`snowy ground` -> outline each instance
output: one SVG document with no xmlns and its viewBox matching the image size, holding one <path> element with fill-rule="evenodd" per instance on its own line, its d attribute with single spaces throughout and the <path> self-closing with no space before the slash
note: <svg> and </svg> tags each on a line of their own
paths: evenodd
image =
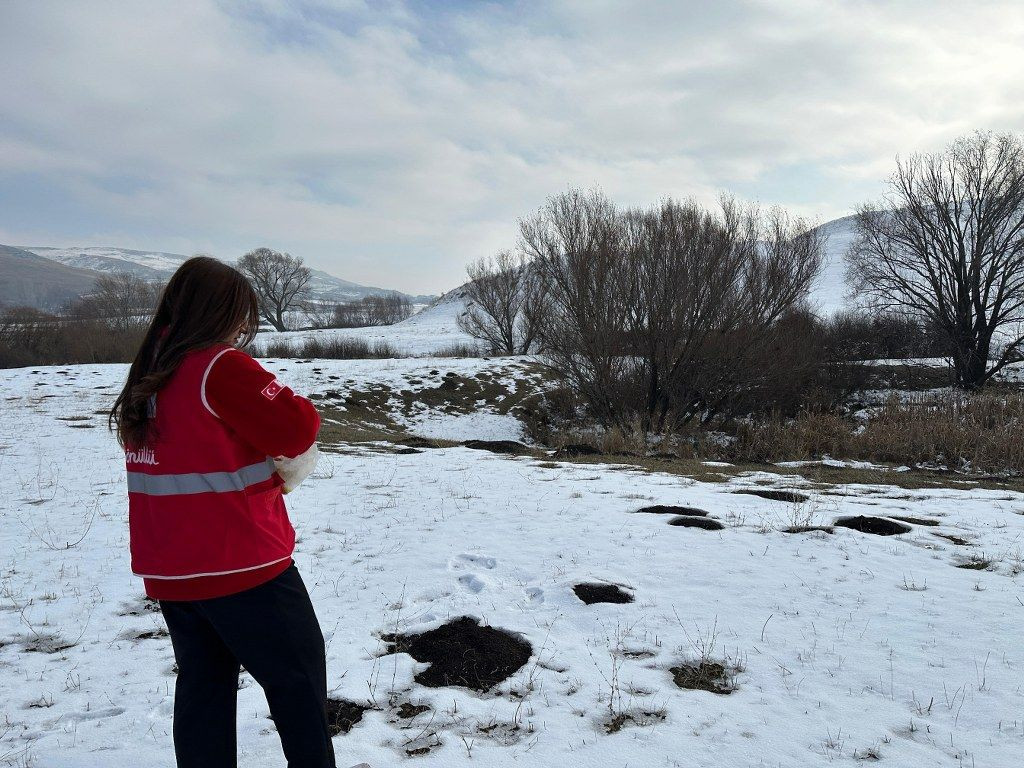
<svg viewBox="0 0 1024 768">
<path fill-rule="evenodd" d="M 715 484 L 617 466 L 562 463 L 453 447 L 400 455 L 366 444 L 332 450 L 308 482 L 287 499 L 300 536 L 297 556 L 327 638 L 332 695 L 379 706 L 335 742 L 341 766 L 367 759 L 372 765 L 703 766 L 808 766 L 872 757 L 892 766 L 1016 766 L 1024 745 L 1024 588 L 1024 496 L 1019 493 L 846 485 L 797 505 L 731 492 L 768 484 L 799 489 L 799 478 L 756 472 Z M 172 651 L 160 617 L 142 603 L 141 582 L 129 574 L 123 461 L 98 412 L 107 408 L 125 371 L 122 365 L 0 371 L 0 764 L 46 768 L 171 766 Z M 531 662 L 487 694 L 413 684 L 417 664 L 405 654 L 382 655 L 380 633 L 427 629 L 464 614 L 525 636 L 534 647 Z M 489 365 L 515 380 L 508 361 L 411 360 L 272 364 L 296 387 L 316 394 L 385 384 L 395 389 L 450 372 L 472 377 Z M 262 693 L 248 680 L 239 694 L 240 766 L 279 766 L 283 762 Z M 477 417 L 420 414 L 407 428 L 448 439 L 517 437 L 516 424 L 484 409 Z M 827 523 L 844 514 L 901 515 L 938 521 L 886 538 L 838 528 L 833 533 L 786 534 L 780 530 L 795 523 Z M 679 689 L 668 669 L 703 654 L 742 667 L 731 695 Z M 669 526 L 666 516 L 631 512 L 650 503 L 699 506 L 726 526 L 721 532 Z M 586 606 L 570 589 L 580 580 L 621 583 L 636 597 L 632 604 Z M 410 720 L 397 717 L 396 707 L 405 701 L 430 707 Z M 614 734 L 605 730 L 610 718 L 624 713 L 636 719 Z"/>
</svg>

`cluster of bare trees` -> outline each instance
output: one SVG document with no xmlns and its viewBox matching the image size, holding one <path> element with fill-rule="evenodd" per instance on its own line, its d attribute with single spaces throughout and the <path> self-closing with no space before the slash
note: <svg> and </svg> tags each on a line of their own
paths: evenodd
<svg viewBox="0 0 1024 768">
<path fill-rule="evenodd" d="M 148 281 L 128 273 L 115 273 L 97 278 L 91 292 L 69 303 L 64 313 L 66 317 L 75 320 L 104 320 L 113 330 L 124 331 L 143 330 L 148 327 L 163 287 L 162 283 Z"/>
<path fill-rule="evenodd" d="M 123 362 L 132 359 L 152 316 L 162 285 L 125 273 L 100 276 L 89 293 L 68 303 L 58 315 L 27 307 L 11 307 L 0 312 L 0 367 L 46 364 Z"/>
<path fill-rule="evenodd" d="M 412 304 L 408 297 L 398 293 L 389 293 L 382 295 L 367 295 L 356 301 L 335 304 L 333 308 L 331 326 L 341 328 L 392 325 L 409 317 L 412 313 Z"/>
<path fill-rule="evenodd" d="M 520 222 L 519 258 L 505 255 L 469 268 L 476 287 L 471 289 L 477 316 L 462 325 L 468 332 L 494 346 L 493 337 L 510 350 L 528 339 L 547 363 L 562 374 L 604 425 L 655 431 L 671 430 L 697 417 L 706 418 L 749 400 L 774 377 L 786 376 L 765 352 L 786 341 L 783 320 L 798 309 L 820 267 L 824 244 L 818 231 L 776 209 L 765 212 L 724 199 L 719 211 L 709 211 L 695 202 L 666 201 L 654 208 L 621 210 L 600 192 L 569 191 L 549 199 L 540 210 Z"/>
<path fill-rule="evenodd" d="M 858 239 L 847 254 L 849 276 L 857 294 L 874 310 L 903 312 L 942 332 L 948 344 L 958 384 L 971 390 L 982 386 L 1006 365 L 1020 359 L 1024 342 L 1024 144 L 1013 134 L 977 133 L 958 140 L 942 153 L 917 155 L 900 162 L 890 180 L 888 197 L 879 204 L 860 206 L 857 216 Z"/>
</svg>

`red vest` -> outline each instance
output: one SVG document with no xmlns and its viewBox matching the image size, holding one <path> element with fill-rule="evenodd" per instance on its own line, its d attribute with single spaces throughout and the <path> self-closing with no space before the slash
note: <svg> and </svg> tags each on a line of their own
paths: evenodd
<svg viewBox="0 0 1024 768">
<path fill-rule="evenodd" d="M 126 450 L 132 572 L 149 580 L 175 580 L 243 573 L 290 560 L 296 538 L 281 493 L 282 480 L 274 471 L 273 460 L 242 441 L 211 410 L 204 397 L 204 381 L 216 357 L 231 349 L 228 345 L 219 345 L 189 353 L 155 399 L 155 432 L 149 447 Z"/>
</svg>

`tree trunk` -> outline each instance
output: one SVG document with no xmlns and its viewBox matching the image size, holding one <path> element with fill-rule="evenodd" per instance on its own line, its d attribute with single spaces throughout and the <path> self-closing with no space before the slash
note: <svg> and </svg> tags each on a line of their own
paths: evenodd
<svg viewBox="0 0 1024 768">
<path fill-rule="evenodd" d="M 966 390 L 976 390 L 981 388 L 987 380 L 989 343 L 972 339 L 958 343 L 954 356 L 954 366 L 957 385 Z"/>
</svg>

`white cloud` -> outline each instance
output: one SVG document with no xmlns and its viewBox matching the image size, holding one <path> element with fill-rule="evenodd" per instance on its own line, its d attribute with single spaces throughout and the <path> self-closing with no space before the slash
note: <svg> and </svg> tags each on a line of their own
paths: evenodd
<svg viewBox="0 0 1024 768">
<path fill-rule="evenodd" d="M 460 280 L 465 262 L 513 240 L 516 219 L 568 184 L 599 185 L 623 203 L 647 202 L 668 194 L 709 199 L 722 187 L 822 216 L 843 215 L 855 202 L 878 195 L 895 153 L 937 149 L 957 135 L 978 128 L 1019 130 L 1024 122 L 1024 21 L 1015 2 L 863 2 L 792 0 L 785 2 L 568 2 L 507 6 L 283 2 L 225 3 L 192 0 L 170 3 L 7 3 L 0 10 L 0 212 L 4 238 L 68 244 L 99 243 L 235 255 L 260 243 L 286 249 L 344 277 L 416 291 L 441 291 Z M 61 201 L 50 210 L 35 199 Z"/>
</svg>

